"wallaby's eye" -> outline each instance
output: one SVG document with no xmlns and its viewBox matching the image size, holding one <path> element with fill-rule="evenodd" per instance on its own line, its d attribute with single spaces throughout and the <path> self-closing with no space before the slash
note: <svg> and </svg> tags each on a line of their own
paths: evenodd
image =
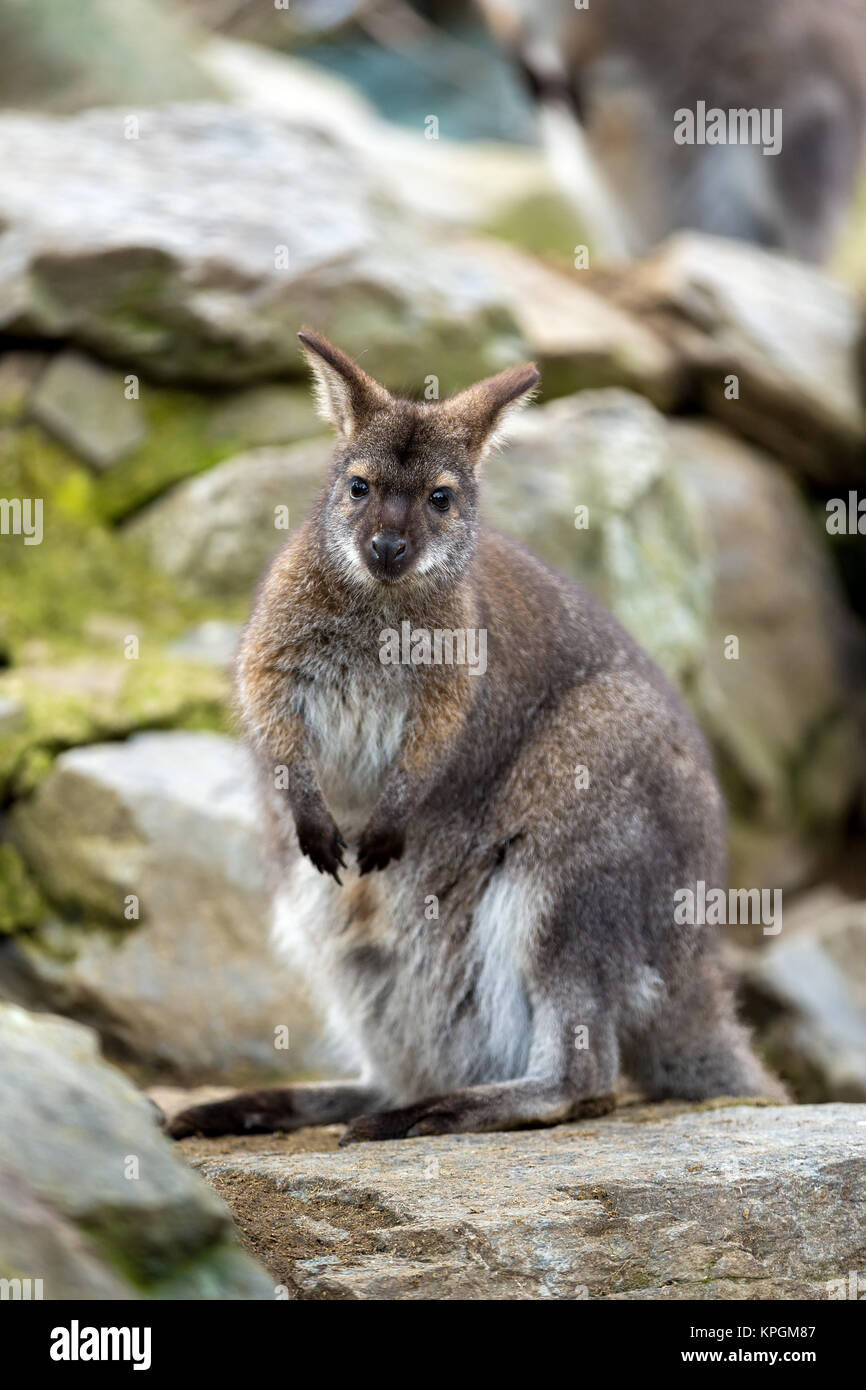
<svg viewBox="0 0 866 1390">
<path fill-rule="evenodd" d="M 367 482 L 358 476 L 352 479 L 350 486 L 350 494 L 353 499 L 359 500 L 369 493 L 369 486 Z"/>
<path fill-rule="evenodd" d="M 438 510 L 443 511 L 449 510 L 450 502 L 450 497 L 448 491 L 441 488 L 437 488 L 431 494 L 429 499 L 431 504 Z"/>
</svg>

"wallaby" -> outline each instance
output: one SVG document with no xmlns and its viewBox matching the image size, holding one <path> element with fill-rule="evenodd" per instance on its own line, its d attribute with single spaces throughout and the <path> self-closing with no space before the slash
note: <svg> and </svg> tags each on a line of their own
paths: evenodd
<svg viewBox="0 0 866 1390">
<path fill-rule="evenodd" d="M 439 403 L 397 399 L 323 337 L 301 333 L 323 407 L 340 435 L 327 484 L 308 519 L 276 557 L 264 579 L 238 655 L 238 688 L 241 717 L 258 762 L 279 862 L 275 939 L 301 961 L 327 1011 L 333 1036 L 359 1080 L 252 1092 L 186 1110 L 169 1125 L 172 1134 L 285 1130 L 317 1123 L 350 1122 L 341 1142 L 546 1125 L 610 1109 L 621 1069 L 651 1097 L 782 1096 L 757 1060 L 735 1014 L 712 930 L 674 923 L 674 894 L 699 882 L 721 887 L 725 874 L 725 816 L 706 745 L 685 706 L 655 664 L 588 592 L 479 520 L 479 472 L 510 411 L 526 401 L 539 379 L 534 364 L 513 367 Z M 466 634 L 486 638 L 486 666 L 447 658 L 479 647 Z M 447 635 L 436 661 L 435 633 Z"/>
<path fill-rule="evenodd" d="M 639 252 L 673 229 L 686 227 L 748 240 L 811 260 L 826 259 L 854 191 L 866 130 L 866 4 L 860 0 L 644 0 L 478 0 L 489 24 L 523 71 L 540 113 L 542 133 L 566 192 L 570 192 L 601 249 L 616 255 Z M 701 128 L 707 112 L 739 113 L 729 131 L 717 117 Z M 677 112 L 694 112 L 698 126 L 692 141 Z"/>
</svg>

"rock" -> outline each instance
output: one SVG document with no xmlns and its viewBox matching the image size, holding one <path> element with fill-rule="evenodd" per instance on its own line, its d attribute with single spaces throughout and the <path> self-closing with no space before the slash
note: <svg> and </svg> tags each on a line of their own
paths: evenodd
<svg viewBox="0 0 866 1390">
<path fill-rule="evenodd" d="M 701 511 L 684 488 L 664 418 L 645 400 L 625 392 L 612 390 L 580 393 L 525 412 L 512 423 L 506 448 L 489 462 L 485 480 L 484 508 L 489 519 L 595 592 L 684 688 L 689 688 L 704 656 L 712 574 Z"/>
<path fill-rule="evenodd" d="M 104 471 L 143 442 L 147 432 L 145 419 L 137 399 L 125 399 L 123 374 L 108 370 L 76 352 L 67 351 L 58 355 L 42 377 L 30 401 L 30 412 L 33 418 L 61 442 L 98 471 Z"/>
<path fill-rule="evenodd" d="M 121 738 L 143 728 L 164 727 L 221 729 L 225 726 L 229 684 L 224 671 L 165 654 L 136 623 L 125 623 L 110 645 L 95 635 L 99 615 L 94 614 L 85 627 L 89 658 L 69 660 L 65 649 L 61 655 L 43 649 L 22 655 L 22 663 L 0 673 L 0 694 L 24 709 L 24 722 L 8 730 L 0 743 L 0 792 L 5 797 L 29 793 L 49 769 L 57 752 L 71 746 Z M 131 633 L 132 638 L 141 635 L 142 649 L 138 660 L 124 660 L 124 633 Z"/>
<path fill-rule="evenodd" d="M 303 39 L 324 39 L 349 23 L 363 6 L 365 0 L 304 0 L 303 6 L 293 5 L 263 7 L 249 0 L 235 0 L 229 5 L 213 5 L 210 0 L 180 0 L 180 4 L 201 26 L 221 31 L 241 34 L 254 40 L 256 44 L 273 44 L 279 48 Z"/>
<path fill-rule="evenodd" d="M 682 481 L 703 514 L 714 574 L 707 640 L 696 689 L 696 702 L 703 723 L 714 744 L 732 815 L 735 884 L 774 886 L 788 889 L 806 880 L 837 837 L 864 779 L 864 760 L 851 753 L 860 746 L 854 712 L 853 652 L 859 644 L 827 555 L 796 486 L 778 463 L 713 426 L 673 421 L 667 427 L 670 445 L 680 460 Z M 736 658 L 729 657 L 731 637 L 737 639 Z"/>
<path fill-rule="evenodd" d="M 0 1137 L 0 1271 L 5 1279 L 41 1280 L 41 1296 L 47 1299 L 124 1299 L 153 1297 L 191 1299 L 265 1299 L 273 1296 L 273 1281 L 238 1247 L 226 1208 L 178 1158 L 156 1127 L 152 1105 L 124 1076 L 101 1060 L 93 1032 L 65 1021 L 0 1005 L 0 1110 L 4 1116 Z"/>
<path fill-rule="evenodd" d="M 549 397 L 600 386 L 622 386 L 641 391 L 663 409 L 671 409 L 682 386 L 674 353 L 649 325 L 610 302 L 579 281 L 587 272 L 572 269 L 568 274 L 545 265 L 508 246 L 486 243 L 478 250 L 506 287 L 507 302 L 541 369 L 544 393 Z"/>
<path fill-rule="evenodd" d="M 601 1120 L 510 1134 L 464 1135 L 360 1145 L 336 1152 L 221 1153 L 194 1160 L 197 1168 L 233 1208 L 248 1243 L 295 1299 L 417 1300 L 422 1299 L 827 1299 L 850 1271 L 863 1269 L 863 1220 L 866 1215 L 866 1136 L 862 1106 L 762 1107 L 723 1102 L 689 1108 L 668 1105 L 625 1109 Z"/>
<path fill-rule="evenodd" d="M 22 702 L 8 695 L 0 693 L 0 734 L 5 736 L 20 731 L 26 724 L 26 712 Z"/>
<path fill-rule="evenodd" d="M 30 1298 L 77 1299 L 122 1301 L 137 1298 L 137 1292 L 127 1280 L 102 1262 L 89 1239 L 59 1213 L 41 1202 L 17 1176 L 0 1167 L 0 1277 L 9 1280 L 10 1297 Z"/>
<path fill-rule="evenodd" d="M 760 1040 L 765 1054 L 797 1091 L 798 1097 L 811 1101 L 866 1101 L 866 903 L 843 900 L 830 905 L 815 895 L 807 895 L 798 914 L 801 921 L 808 916 L 808 923 L 795 930 L 788 927 L 757 956 L 750 959 L 743 976 L 755 1012 L 765 1018 Z"/>
<path fill-rule="evenodd" d="M 39 926 L 47 914 L 46 905 L 22 857 L 13 845 L 7 842 L 0 842 L 0 937 Z"/>
<path fill-rule="evenodd" d="M 447 247 L 424 223 L 395 204 L 370 167 L 361 165 L 351 144 L 326 135 L 311 125 L 218 105 L 190 104 L 137 113 L 138 139 L 124 138 L 125 111 L 101 110 L 63 120 L 9 113 L 0 114 L 0 157 L 5 173 L 0 198 L 0 330 L 69 339 L 134 371 L 185 382 L 238 383 L 303 371 L 295 332 L 307 320 L 363 359 L 368 370 L 396 384 L 418 387 L 434 372 L 449 391 L 526 354 L 499 285 L 481 257 Z"/>
<path fill-rule="evenodd" d="M 747 244 L 688 233 L 673 237 L 628 276 L 623 302 L 647 315 L 668 337 L 694 374 L 700 401 L 706 412 L 760 444 L 817 485 L 855 484 L 866 477 L 866 413 L 857 370 L 857 346 L 862 330 L 862 312 L 855 292 L 814 268 Z M 733 374 L 738 380 L 738 397 L 725 390 Z"/>
<path fill-rule="evenodd" d="M 298 525 L 324 481 L 333 446 L 331 439 L 319 438 L 283 449 L 264 448 L 233 458 L 177 486 L 133 520 L 128 527 L 129 534 L 145 544 L 152 562 L 195 594 L 223 596 L 249 596 L 271 555 L 287 539 L 287 528 Z"/>
<path fill-rule="evenodd" d="M 310 392 L 306 387 L 266 385 L 237 392 L 215 408 L 209 421 L 209 432 L 215 440 L 227 439 L 246 447 L 290 443 L 321 432 L 322 424 Z"/>
<path fill-rule="evenodd" d="M 63 112 L 120 102 L 131 112 L 142 104 L 205 97 L 218 93 L 219 87 L 195 59 L 195 33 L 159 0 L 131 0 L 119 7 L 110 0 L 78 0 L 73 23 L 64 0 L 42 0 L 38 6 L 5 3 L 0 11 L 0 78 L 6 107 L 39 107 Z"/>
<path fill-rule="evenodd" d="M 194 663 L 227 668 L 232 664 L 237 650 L 241 629 L 240 625 L 212 618 L 191 630 L 168 649 L 168 654 Z"/>
<path fill-rule="evenodd" d="M 436 139 L 427 138 L 422 122 L 416 128 L 382 119 L 355 86 L 322 67 L 285 52 L 271 52 L 258 45 L 214 38 L 201 49 L 201 60 L 223 90 L 244 108 L 311 125 L 350 146 L 359 162 L 374 171 L 392 199 L 433 224 L 489 231 L 541 251 L 557 252 L 572 262 L 575 246 L 586 241 L 578 215 L 560 191 L 543 150 L 537 145 L 510 143 L 503 139 L 450 139 L 440 130 Z M 483 58 L 487 68 L 493 55 Z M 533 212 L 540 214 L 532 225 Z"/>
<path fill-rule="evenodd" d="M 44 891 L 65 915 L 11 941 L 0 955 L 0 994 L 26 1004 L 70 1014 L 98 1027 L 112 1054 L 169 1078 L 242 1080 L 310 1071 L 316 1059 L 315 1032 L 301 986 L 271 953 L 268 941 L 269 891 L 253 777 L 244 751 L 228 739 L 213 733 L 143 733 L 126 742 L 79 748 L 63 753 L 31 799 L 17 804 L 11 821 L 14 838 Z"/>
<path fill-rule="evenodd" d="M 47 354 L 37 352 L 13 351 L 2 353 L 0 357 L 0 422 L 7 423 L 20 420 L 25 411 L 27 402 L 34 386 L 49 361 Z"/>
</svg>

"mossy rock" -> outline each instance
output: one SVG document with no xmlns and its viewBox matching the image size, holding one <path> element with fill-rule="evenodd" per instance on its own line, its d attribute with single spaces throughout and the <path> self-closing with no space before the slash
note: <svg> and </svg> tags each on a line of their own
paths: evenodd
<svg viewBox="0 0 866 1390">
<path fill-rule="evenodd" d="M 575 211 L 554 189 L 537 191 L 505 207 L 483 230 L 498 238 L 542 257 L 550 258 L 570 267 L 573 263 L 577 247 L 590 245 L 590 237 Z"/>
<path fill-rule="evenodd" d="M 47 907 L 23 859 L 15 847 L 10 844 L 0 844 L 0 936 L 13 934 L 19 931 L 36 927 L 43 921 L 47 913 Z"/>
<path fill-rule="evenodd" d="M 23 728 L 4 740 L 0 756 L 0 798 L 28 793 L 49 769 L 57 753 L 73 746 L 126 737 L 138 729 L 176 728 L 223 731 L 228 723 L 229 690 L 227 677 L 217 668 L 173 659 L 158 649 L 127 661 L 119 648 L 113 660 L 93 657 L 59 665 L 25 666 L 0 674 L 0 692 L 11 695 L 23 704 L 27 717 Z"/>
<path fill-rule="evenodd" d="M 138 448 L 99 479 L 94 490 L 99 515 L 113 523 L 133 513 L 178 482 L 203 471 L 247 447 L 260 444 L 295 442 L 321 430 L 308 388 L 275 384 L 245 390 L 207 393 L 165 389 L 142 383 L 139 404 L 147 419 L 148 437 Z"/>
</svg>

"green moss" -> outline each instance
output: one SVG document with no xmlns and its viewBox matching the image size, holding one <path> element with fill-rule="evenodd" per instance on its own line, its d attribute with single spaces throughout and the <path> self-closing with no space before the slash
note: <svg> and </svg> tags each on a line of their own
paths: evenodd
<svg viewBox="0 0 866 1390">
<path fill-rule="evenodd" d="M 230 724 L 228 681 L 220 670 L 168 658 L 158 646 L 148 652 L 146 641 L 139 658 L 127 661 L 119 648 L 112 660 L 93 656 L 57 666 L 24 666 L 0 675 L 0 692 L 21 701 L 28 715 L 25 727 L 6 739 L 0 749 L 0 797 L 5 799 L 30 792 L 49 769 L 57 753 L 77 745 L 126 737 L 138 729 L 177 728 L 226 732 Z"/>
<path fill-rule="evenodd" d="M 20 854 L 11 844 L 0 844 L 0 935 L 8 935 L 38 926 L 45 918 L 47 911 L 45 903 Z"/>
<path fill-rule="evenodd" d="M 33 644 L 39 644 L 39 661 L 92 650 L 126 633 L 138 634 L 143 644 L 176 637 L 194 623 L 213 616 L 236 617 L 223 609 L 181 596 L 172 580 L 152 570 L 139 543 L 101 523 L 105 502 L 99 483 L 65 449 L 49 440 L 37 427 L 32 426 L 0 436 L 0 496 L 43 499 L 43 538 L 39 545 L 25 545 L 23 536 L 1 536 L 2 562 L 0 569 L 0 642 L 13 661 L 33 659 Z"/>
<path fill-rule="evenodd" d="M 148 428 L 147 438 L 137 450 L 105 473 L 95 484 L 95 496 L 99 512 L 105 520 L 115 522 L 141 507 L 181 480 L 206 469 L 237 451 L 243 443 L 232 439 L 214 439 L 208 428 L 213 405 L 209 398 L 186 391 L 163 390 L 142 383 L 140 405 L 145 414 Z"/>
<path fill-rule="evenodd" d="M 35 425 L 0 434 L 0 496 L 42 499 L 42 542 L 25 546 L 23 536 L 0 536 L 0 650 L 11 669 L 0 673 L 0 691 L 21 701 L 26 715 L 21 729 L 13 729 L 0 744 L 0 795 L 7 797 L 28 790 L 46 772 L 56 752 L 76 744 L 121 737 L 144 727 L 222 728 L 225 724 L 226 680 L 220 672 L 167 657 L 165 647 L 195 624 L 213 617 L 240 621 L 244 607 L 197 600 L 181 594 L 172 580 L 152 569 L 140 544 L 103 522 L 100 483 L 63 448 L 51 441 Z M 128 637 L 138 641 L 138 658 L 128 659 Z"/>
<path fill-rule="evenodd" d="M 541 256 L 548 256 L 568 266 L 573 265 L 576 247 L 590 244 L 588 234 L 573 209 L 554 191 L 539 191 L 519 202 L 511 204 L 495 219 L 483 229 L 490 234 Z"/>
</svg>

